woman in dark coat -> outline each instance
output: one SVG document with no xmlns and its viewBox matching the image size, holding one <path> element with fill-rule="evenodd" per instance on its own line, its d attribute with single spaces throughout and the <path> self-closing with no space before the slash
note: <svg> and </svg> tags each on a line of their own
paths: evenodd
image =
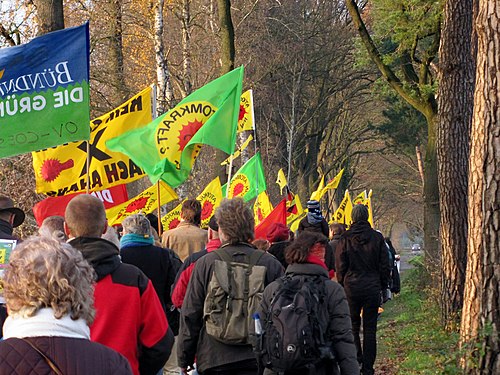
<svg viewBox="0 0 500 375">
<path fill-rule="evenodd" d="M 320 278 L 324 284 L 325 295 L 324 302 L 320 306 L 321 311 L 318 311 L 319 321 L 322 326 L 322 330 L 326 335 L 326 341 L 331 343 L 331 349 L 334 355 L 334 360 L 324 360 L 311 369 L 301 368 L 286 371 L 284 375 L 307 374 L 336 374 L 349 375 L 359 374 L 359 367 L 356 357 L 356 350 L 351 329 L 351 321 L 349 313 L 349 309 L 343 288 L 336 282 L 329 279 L 328 270 L 324 261 L 327 238 L 320 234 L 312 232 L 303 232 L 285 251 L 286 260 L 289 265 L 286 270 L 285 278 L 289 277 L 293 280 L 300 279 L 300 283 L 304 283 L 307 279 Z M 268 314 L 273 298 L 279 290 L 282 284 L 277 280 L 267 286 L 264 292 L 259 315 L 262 321 L 262 326 L 266 328 Z M 265 374 L 271 374 L 276 373 L 271 369 L 266 369 Z"/>
<path fill-rule="evenodd" d="M 128 361 L 121 355 L 109 348 L 97 343 L 91 342 L 89 325 L 94 318 L 93 299 L 93 270 L 78 251 L 69 246 L 50 239 L 34 237 L 20 244 L 12 252 L 3 278 L 4 296 L 9 313 L 4 325 L 4 341 L 0 341 L 0 375 L 21 374 L 38 374 L 47 373 L 81 375 L 92 374 L 132 374 Z"/>
</svg>

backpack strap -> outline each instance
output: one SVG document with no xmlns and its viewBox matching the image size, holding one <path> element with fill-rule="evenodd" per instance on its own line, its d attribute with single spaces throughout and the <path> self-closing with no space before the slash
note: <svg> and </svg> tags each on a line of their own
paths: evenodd
<svg viewBox="0 0 500 375">
<path fill-rule="evenodd" d="M 63 375 L 61 371 L 55 363 L 43 352 L 29 340 L 26 338 L 18 338 L 27 344 L 33 349 L 44 359 L 47 364 L 56 375 Z"/>
</svg>

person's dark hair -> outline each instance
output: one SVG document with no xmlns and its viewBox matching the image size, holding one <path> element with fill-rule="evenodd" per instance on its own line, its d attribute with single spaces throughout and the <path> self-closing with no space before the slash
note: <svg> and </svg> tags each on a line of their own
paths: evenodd
<svg viewBox="0 0 500 375">
<path fill-rule="evenodd" d="M 318 243 L 326 245 L 328 241 L 326 237 L 322 234 L 315 232 L 303 231 L 285 250 L 285 259 L 288 264 L 297 263 L 305 263 L 308 256 L 313 246 Z"/>
<path fill-rule="evenodd" d="M 215 217 L 219 226 L 219 231 L 222 231 L 226 243 L 234 244 L 240 242 L 251 242 L 254 238 L 254 219 L 253 214 L 242 198 L 234 198 L 232 199 L 224 199 L 215 212 Z"/>
<path fill-rule="evenodd" d="M 158 218 L 155 214 L 151 213 L 148 213 L 146 216 L 146 217 L 150 223 L 151 227 L 154 228 L 159 234 L 158 227 Z"/>
<path fill-rule="evenodd" d="M 353 223 L 359 222 L 362 221 L 368 221 L 369 214 L 368 209 L 365 205 L 361 204 L 356 204 L 353 208 L 352 210 L 351 217 Z"/>
<path fill-rule="evenodd" d="M 344 233 L 346 230 L 346 225 L 341 223 L 335 222 L 331 224 L 330 225 L 330 230 L 336 235 L 338 235 Z"/>
<path fill-rule="evenodd" d="M 181 218 L 186 222 L 197 225 L 201 225 L 201 215 L 202 209 L 201 204 L 198 200 L 194 199 L 188 199 L 182 203 Z"/>
</svg>

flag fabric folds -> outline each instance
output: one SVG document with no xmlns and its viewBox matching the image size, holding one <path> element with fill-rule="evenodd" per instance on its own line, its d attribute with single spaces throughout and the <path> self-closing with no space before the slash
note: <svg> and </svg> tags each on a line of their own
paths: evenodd
<svg viewBox="0 0 500 375">
<path fill-rule="evenodd" d="M 40 226 L 45 218 L 51 216 L 64 216 L 66 207 L 70 200 L 76 196 L 84 193 L 76 193 L 74 194 L 70 194 L 63 196 L 53 197 L 49 197 L 35 204 L 33 208 L 33 212 L 38 226 Z M 103 203 L 106 209 L 107 209 L 120 204 L 128 200 L 128 194 L 125 185 L 119 185 L 111 188 L 93 192 L 90 194 L 100 199 Z"/>
<path fill-rule="evenodd" d="M 342 169 L 333 179 L 329 181 L 325 187 L 323 188 L 319 198 L 321 198 L 328 190 L 335 189 L 337 188 L 343 175 L 344 169 Z"/>
<path fill-rule="evenodd" d="M 253 139 L 253 137 L 254 136 L 250 135 L 248 137 L 235 152 L 222 162 L 221 165 L 229 165 L 231 161 L 231 159 L 234 160 L 241 155 L 241 152 L 246 149 L 249 144 Z"/>
<path fill-rule="evenodd" d="M 182 202 L 174 208 L 161 218 L 162 228 L 163 226 L 163 231 L 174 229 L 179 225 L 180 221 L 180 216 L 182 208 L 182 203 L 184 202 Z"/>
<path fill-rule="evenodd" d="M 342 223 L 348 226 L 351 224 L 351 219 L 352 205 L 349 192 L 346 190 L 343 198 L 337 210 L 335 211 L 333 220 L 339 223 Z"/>
<path fill-rule="evenodd" d="M 268 195 L 266 191 L 262 191 L 257 197 L 256 201 L 254 202 L 253 209 L 254 213 L 255 225 L 257 225 L 261 222 L 272 212 L 273 208 Z"/>
<path fill-rule="evenodd" d="M 200 88 L 185 98 L 175 107 L 159 117 L 143 128 L 128 132 L 107 142 L 107 146 L 112 150 L 121 152 L 127 155 L 139 166 L 144 169 L 153 183 L 161 179 L 174 188 L 182 184 L 188 177 L 202 144 L 209 145 L 230 154 L 234 152 L 236 137 L 243 73 L 243 66 L 224 75 Z"/>
<path fill-rule="evenodd" d="M 209 183 L 196 199 L 200 202 L 202 207 L 201 220 L 201 228 L 207 228 L 210 219 L 214 214 L 216 209 L 220 204 L 222 200 L 222 190 L 220 181 L 219 177 L 217 177 Z"/>
<path fill-rule="evenodd" d="M 56 31 L 38 37 L 23 45 L 0 49 L 0 116 L 1 120 L 0 131 L 0 157 L 11 156 L 58 145 L 68 142 L 89 139 L 89 25 L 87 23 L 81 26 Z"/>
<path fill-rule="evenodd" d="M 151 87 L 148 87 L 112 111 L 91 121 L 90 126 L 91 130 L 89 143 L 90 165 L 89 171 L 90 181 L 90 191 L 101 189 L 132 182 L 145 176 L 144 171 L 135 164 L 130 158 L 119 152 L 112 152 L 106 147 L 105 142 L 110 139 L 120 135 L 129 130 L 144 126 L 152 120 Z M 73 142 L 61 146 L 32 153 L 37 193 L 45 193 L 51 196 L 59 196 L 71 193 L 86 191 L 87 153 L 87 142 Z"/>
<path fill-rule="evenodd" d="M 310 200 L 315 200 L 319 201 L 322 196 L 324 187 L 324 175 L 323 175 L 317 188 L 316 191 L 313 192 L 310 197 Z"/>
<path fill-rule="evenodd" d="M 106 210 L 106 215 L 109 225 L 115 225 L 119 224 L 127 217 L 133 214 L 140 213 L 147 214 L 153 212 L 159 205 L 163 205 L 178 198 L 177 194 L 175 192 L 171 187 L 160 181 L 160 197 L 158 197 L 158 186 L 153 185 L 135 197 L 119 205 Z"/>
<path fill-rule="evenodd" d="M 283 194 L 283 188 L 288 185 L 286 177 L 282 168 L 278 172 L 278 174 L 276 182 L 279 185 L 280 189 L 280 194 Z"/>
<path fill-rule="evenodd" d="M 365 202 L 367 198 L 366 190 L 365 190 L 360 193 L 352 200 L 352 204 L 354 205 L 359 204 L 365 204 Z"/>
<path fill-rule="evenodd" d="M 238 132 L 249 130 L 253 130 L 255 128 L 254 113 L 253 98 L 253 94 L 252 90 L 247 90 L 241 95 L 238 122 Z"/>
<path fill-rule="evenodd" d="M 259 225 L 255 227 L 255 239 L 266 239 L 266 235 L 270 228 L 273 223 L 281 223 L 286 225 L 286 197 L 278 203 L 278 204 L 273 210 Z"/>
<path fill-rule="evenodd" d="M 229 190 L 227 193 L 227 198 L 242 197 L 246 202 L 258 196 L 258 194 L 267 189 L 261 157 L 259 151 L 241 167 L 231 179 L 229 186 Z M 222 188 L 224 197 L 226 195 L 227 183 Z"/>
<path fill-rule="evenodd" d="M 293 223 L 297 218 L 301 217 L 304 211 L 299 197 L 298 195 L 294 195 L 287 187 L 288 192 L 287 193 L 286 201 L 287 211 L 287 225 L 289 225 Z"/>
</svg>

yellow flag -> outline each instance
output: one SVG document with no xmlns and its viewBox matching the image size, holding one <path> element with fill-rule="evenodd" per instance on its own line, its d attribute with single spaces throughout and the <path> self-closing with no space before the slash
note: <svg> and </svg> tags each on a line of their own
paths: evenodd
<svg viewBox="0 0 500 375">
<path fill-rule="evenodd" d="M 249 135 L 248 137 L 237 150 L 220 164 L 221 165 L 226 165 L 230 164 L 231 158 L 234 160 L 241 155 L 241 152 L 246 149 L 246 148 L 253 139 L 253 135 Z"/>
<path fill-rule="evenodd" d="M 131 182 L 145 176 L 144 171 L 140 168 L 129 158 L 122 153 L 110 151 L 105 145 L 106 141 L 119 135 L 129 130 L 141 127 L 152 121 L 151 110 L 151 87 L 148 87 L 120 106 L 112 111 L 91 121 L 90 125 L 91 129 L 89 145 L 90 161 L 90 191 L 100 190 L 114 186 Z M 36 192 L 54 196 L 59 196 L 77 192 L 86 192 L 86 173 L 87 143 L 82 141 L 67 144 L 39 151 L 33 153 L 33 165 L 36 181 Z M 66 129 L 71 129 L 71 123 L 65 123 Z"/>
<path fill-rule="evenodd" d="M 283 169 L 280 169 L 278 172 L 277 181 L 275 182 L 279 185 L 280 189 L 280 194 L 284 194 L 283 193 L 282 191 L 284 187 L 287 186 L 287 180 L 285 175 Z"/>
<path fill-rule="evenodd" d="M 240 100 L 240 109 L 238 121 L 238 132 L 249 130 L 253 130 L 255 128 L 253 99 L 253 95 L 252 90 L 248 90 L 242 94 Z"/>
<path fill-rule="evenodd" d="M 158 206 L 158 204 L 163 205 L 173 200 L 178 198 L 178 197 L 174 190 L 164 182 L 160 182 L 160 202 L 158 203 L 158 189 L 156 184 L 147 189 L 132 199 L 119 205 L 110 208 L 106 210 L 106 214 L 109 226 L 119 224 L 127 217 L 133 214 L 140 213 L 147 214 L 153 212 Z"/>
<path fill-rule="evenodd" d="M 344 197 L 334 215 L 334 221 L 339 222 L 337 223 L 342 223 L 348 226 L 351 224 L 351 219 L 352 205 L 350 197 L 348 190 L 346 190 L 345 193 Z"/>
<path fill-rule="evenodd" d="M 321 198 L 328 190 L 335 189 L 338 187 L 340 181 L 344 171 L 344 169 L 342 169 L 334 178 L 327 183 L 327 185 L 323 188 L 319 198 Z"/>
<path fill-rule="evenodd" d="M 264 219 L 273 211 L 273 207 L 269 199 L 267 192 L 263 190 L 258 196 L 253 206 L 255 223 L 256 226 Z"/>
<path fill-rule="evenodd" d="M 286 202 L 287 212 L 287 225 L 289 225 L 293 223 L 297 218 L 301 217 L 304 212 L 299 196 L 289 192 Z"/>
<path fill-rule="evenodd" d="M 359 194 L 354 198 L 352 202 L 353 206 L 357 204 L 365 204 L 365 202 L 367 199 L 367 194 L 365 189 L 364 191 Z"/>
<path fill-rule="evenodd" d="M 289 224 L 287 220 L 287 224 L 292 232 L 297 232 L 300 222 L 307 214 L 307 212 L 303 212 L 301 215 L 297 216 L 295 220 L 290 224 Z"/>
<path fill-rule="evenodd" d="M 183 202 L 176 206 L 176 207 L 161 218 L 162 228 L 163 226 L 163 231 L 165 231 L 176 228 L 180 222 L 180 216 Z"/>
<path fill-rule="evenodd" d="M 201 220 L 201 228 L 208 228 L 208 223 L 210 219 L 214 214 L 216 209 L 220 204 L 222 200 L 222 192 L 221 185 L 219 177 L 217 177 L 209 183 L 205 188 L 199 196 L 198 194 L 197 200 L 200 201 L 202 207 Z"/>
<path fill-rule="evenodd" d="M 373 228 L 374 227 L 374 223 L 372 207 L 372 203 L 371 199 L 372 195 L 372 191 L 370 188 L 370 190 L 364 204 L 367 206 L 369 212 L 369 216 L 368 220 Z"/>
<path fill-rule="evenodd" d="M 317 189 L 311 195 L 310 200 L 315 200 L 319 201 L 322 196 L 322 194 L 324 187 L 324 174 L 321 178 L 320 182 Z"/>
</svg>

